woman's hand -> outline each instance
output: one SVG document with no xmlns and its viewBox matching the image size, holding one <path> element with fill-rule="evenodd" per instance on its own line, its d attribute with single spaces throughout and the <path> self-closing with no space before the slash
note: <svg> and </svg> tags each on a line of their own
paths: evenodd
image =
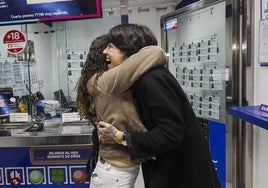
<svg viewBox="0 0 268 188">
<path fill-rule="evenodd" d="M 101 121 L 97 123 L 98 133 L 98 134 L 100 142 L 107 144 L 113 144 L 115 143 L 122 144 L 123 132 L 122 132 L 117 129 L 112 125 L 108 123 Z"/>
</svg>

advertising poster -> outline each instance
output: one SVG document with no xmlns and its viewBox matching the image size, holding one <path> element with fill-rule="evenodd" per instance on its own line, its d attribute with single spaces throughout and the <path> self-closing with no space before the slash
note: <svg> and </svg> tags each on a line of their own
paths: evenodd
<svg viewBox="0 0 268 188">
<path fill-rule="evenodd" d="M 42 187 L 47 188 L 60 187 L 85 188 L 89 188 L 89 183 L 86 179 L 86 164 L 91 152 L 90 146 L 67 146 L 55 147 L 51 146 L 45 147 L 39 146 L 37 147 L 24 147 L 0 148 L 0 187 L 36 187 Z"/>
</svg>

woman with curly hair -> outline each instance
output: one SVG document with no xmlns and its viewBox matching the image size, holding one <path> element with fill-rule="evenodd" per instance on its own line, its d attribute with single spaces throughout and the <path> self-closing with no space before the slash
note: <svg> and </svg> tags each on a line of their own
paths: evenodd
<svg viewBox="0 0 268 188">
<path fill-rule="evenodd" d="M 81 116 L 82 117 L 84 117 L 88 119 L 89 123 L 94 125 L 97 119 L 94 107 L 94 99 L 92 95 L 87 91 L 87 87 L 86 87 L 88 80 L 92 78 L 92 76 L 96 74 L 101 75 L 103 72 L 108 70 L 108 62 L 106 61 L 106 57 L 103 53 L 103 51 L 107 46 L 109 44 L 107 35 L 102 35 L 98 37 L 92 42 L 90 47 L 88 56 L 84 66 L 82 70 L 82 73 L 78 83 L 76 104 L 78 109 Z"/>
<path fill-rule="evenodd" d="M 108 44 L 108 39 L 107 35 L 101 35 L 92 41 L 87 58 L 87 59 L 83 68 L 81 76 L 78 83 L 77 89 L 77 93 L 76 104 L 81 117 L 88 119 L 89 124 L 94 125 L 95 127 L 92 132 L 92 140 L 93 146 L 91 155 L 87 163 L 86 170 L 87 175 L 87 179 L 90 180 L 90 177 L 95 167 L 98 156 L 99 143 L 96 126 L 97 119 L 98 119 L 95 111 L 94 102 L 94 98 L 88 91 L 86 86 L 88 81 L 96 74 L 101 75 L 103 72 L 108 70 L 108 62 L 106 61 L 106 57 L 103 53 L 103 49 L 104 50 Z"/>
</svg>

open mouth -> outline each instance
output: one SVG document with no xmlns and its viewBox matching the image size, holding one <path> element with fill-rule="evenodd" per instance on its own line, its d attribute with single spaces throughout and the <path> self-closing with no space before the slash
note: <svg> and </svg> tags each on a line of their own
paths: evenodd
<svg viewBox="0 0 268 188">
<path fill-rule="evenodd" d="M 111 62 L 112 61 L 108 58 L 110 57 L 106 57 L 106 61 L 108 66 Z"/>
<path fill-rule="evenodd" d="M 109 57 L 106 56 L 106 60 L 107 62 L 111 62 L 111 59 L 110 61 Z"/>
<path fill-rule="evenodd" d="M 107 56 L 106 61 L 108 67 L 109 65 L 111 62 L 111 61 Z"/>
</svg>

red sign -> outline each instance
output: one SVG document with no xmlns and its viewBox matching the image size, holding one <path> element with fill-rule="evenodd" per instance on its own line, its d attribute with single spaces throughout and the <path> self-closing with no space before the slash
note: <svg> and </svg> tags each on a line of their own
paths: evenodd
<svg viewBox="0 0 268 188">
<path fill-rule="evenodd" d="M 3 39 L 3 43 L 5 48 L 8 52 L 13 54 L 17 54 L 23 51 L 26 45 L 26 41 L 24 35 L 20 31 L 16 30 L 9 30 L 5 35 Z"/>
</svg>

